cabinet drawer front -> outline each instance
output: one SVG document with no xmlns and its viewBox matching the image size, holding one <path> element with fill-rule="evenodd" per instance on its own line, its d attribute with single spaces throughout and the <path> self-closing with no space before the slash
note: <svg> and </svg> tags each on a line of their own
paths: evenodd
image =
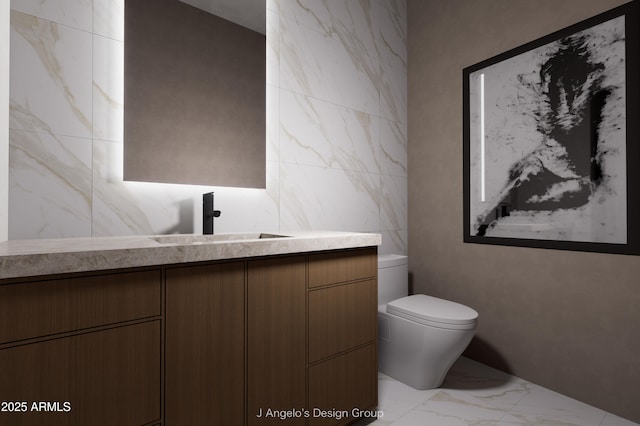
<svg viewBox="0 0 640 426">
<path fill-rule="evenodd" d="M 0 401 L 24 401 L 28 403 L 28 412 L 0 413 L 0 424 L 56 426 L 103 426 L 137 426 L 150 423 L 160 419 L 161 347 L 161 331 L 160 320 L 57 339 L 0 350 Z M 58 411 L 31 411 L 33 401 L 56 403 Z M 65 411 L 65 402 L 70 403 L 70 411 Z"/>
<path fill-rule="evenodd" d="M 351 415 L 355 409 L 366 410 L 372 409 L 377 406 L 377 372 L 376 349 L 375 343 L 316 365 L 309 368 L 309 409 L 312 410 L 309 425 L 317 425 L 345 423 L 345 414 Z M 323 418 L 323 414 L 329 415 Z"/>
<path fill-rule="evenodd" d="M 42 336 L 159 315 L 161 311 L 161 270 L 147 271 L 61 279 L 5 285 L 0 285 L 0 343 Z"/>
<path fill-rule="evenodd" d="M 309 256 L 309 280 L 308 284 L 309 288 L 369 278 L 373 278 L 377 276 L 377 248 L 373 248 L 323 253 Z"/>
<path fill-rule="evenodd" d="M 376 279 L 309 291 L 308 307 L 309 311 L 309 362 L 312 363 L 326 357 L 371 341 L 376 340 L 377 308 L 377 290 Z"/>
</svg>

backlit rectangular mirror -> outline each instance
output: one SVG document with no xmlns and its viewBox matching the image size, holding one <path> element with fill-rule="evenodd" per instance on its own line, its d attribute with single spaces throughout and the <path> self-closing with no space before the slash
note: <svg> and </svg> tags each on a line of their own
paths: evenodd
<svg viewBox="0 0 640 426">
<path fill-rule="evenodd" d="M 254 188 L 266 188 L 265 144 L 266 140 L 265 109 L 266 71 L 265 0 L 247 0 L 249 5 L 237 0 L 125 0 L 124 180 Z M 229 21 L 234 15 L 243 20 L 242 25 Z M 228 18 L 214 15 L 212 11 Z"/>
</svg>

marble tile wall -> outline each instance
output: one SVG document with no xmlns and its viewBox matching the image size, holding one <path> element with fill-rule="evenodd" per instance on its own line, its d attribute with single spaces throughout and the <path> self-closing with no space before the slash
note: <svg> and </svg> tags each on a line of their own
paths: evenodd
<svg viewBox="0 0 640 426">
<path fill-rule="evenodd" d="M 1 78 L 0 81 L 0 242 L 8 240 L 8 177 L 9 163 L 8 159 L 9 141 L 8 137 L 9 133 L 8 127 L 9 105 L 8 101 L 9 97 L 9 82 L 7 78 Z M 0 6 L 0 76 L 6 76 L 9 74 L 10 28 L 10 5 L 4 1 Z"/>
<path fill-rule="evenodd" d="M 216 222 L 216 232 L 323 229 L 375 232 L 383 233 L 383 252 L 407 253 L 406 0 L 349 0 L 338 2 L 311 0 L 267 0 L 267 190 L 124 182 L 122 178 L 123 51 L 124 47 L 123 13 L 124 0 L 11 0 L 11 30 L 9 212 L 9 239 L 201 232 L 201 193 L 214 190 L 216 194 L 216 208 L 224 212 Z"/>
</svg>

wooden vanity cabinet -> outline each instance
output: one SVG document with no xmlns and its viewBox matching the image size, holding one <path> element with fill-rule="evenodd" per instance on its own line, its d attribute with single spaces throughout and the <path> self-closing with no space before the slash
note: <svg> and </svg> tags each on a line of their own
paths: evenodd
<svg viewBox="0 0 640 426">
<path fill-rule="evenodd" d="M 190 425 L 342 424 L 355 420 L 350 416 L 339 418 L 317 416 L 318 411 L 372 409 L 377 405 L 376 317 L 377 313 L 377 248 L 366 248 L 176 265 L 34 279 L 0 281 L 0 401 L 48 402 L 63 411 L 19 413 L 0 412 L 0 426 L 62 425 L 175 426 Z M 282 415 L 268 416 L 269 409 Z M 71 411 L 64 411 L 68 401 Z"/>
<path fill-rule="evenodd" d="M 166 268 L 166 332 L 165 339 L 166 357 L 165 426 L 240 425 L 244 424 L 245 408 L 244 400 L 245 378 L 245 262 L 230 262 L 205 265 Z"/>
<path fill-rule="evenodd" d="M 161 270 L 125 273 L 106 273 L 102 275 L 28 281 L 15 281 L 0 283 L 0 397 L 4 410 L 0 411 L 0 425 L 22 426 L 41 425 L 51 426 L 64 425 L 138 425 L 150 424 L 161 419 Z"/>
<path fill-rule="evenodd" d="M 338 419 L 338 416 L 328 417 L 317 416 L 310 418 L 309 425 L 324 425 L 345 424 L 354 420 L 353 416 L 354 410 L 365 410 L 369 412 L 377 407 L 377 367 L 376 348 L 375 344 L 369 344 L 309 366 L 309 396 L 310 406 L 329 412 L 331 410 L 344 412 L 349 414 L 343 418 Z"/>
</svg>

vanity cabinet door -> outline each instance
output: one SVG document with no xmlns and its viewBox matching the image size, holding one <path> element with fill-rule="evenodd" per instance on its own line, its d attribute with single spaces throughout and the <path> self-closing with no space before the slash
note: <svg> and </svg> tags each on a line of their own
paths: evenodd
<svg viewBox="0 0 640 426">
<path fill-rule="evenodd" d="M 234 262 L 199 266 L 171 268 L 166 269 L 166 359 L 165 426 L 230 425 L 240 425 L 244 424 L 245 352 L 245 273 L 244 262 Z"/>
<path fill-rule="evenodd" d="M 146 322 L 15 346 L 0 350 L 0 401 L 4 402 L 0 416 L 0 425 L 23 426 L 111 426 L 115 425 L 132 426 L 148 424 L 161 418 L 161 320 Z"/>
<path fill-rule="evenodd" d="M 297 416 L 305 409 L 306 391 L 306 325 L 305 321 L 306 275 L 305 258 L 301 256 L 248 261 L 248 413 L 247 417 L 249 425 L 267 425 L 272 424 L 305 425 L 305 418 Z M 291 416 L 284 419 L 270 415 L 274 410 Z"/>
<path fill-rule="evenodd" d="M 353 421 L 355 417 L 371 417 L 371 413 L 377 405 L 377 371 L 376 344 L 375 342 L 320 363 L 314 365 L 309 368 L 309 405 L 317 410 L 310 419 L 309 425 L 326 425 L 345 424 Z"/>
</svg>

